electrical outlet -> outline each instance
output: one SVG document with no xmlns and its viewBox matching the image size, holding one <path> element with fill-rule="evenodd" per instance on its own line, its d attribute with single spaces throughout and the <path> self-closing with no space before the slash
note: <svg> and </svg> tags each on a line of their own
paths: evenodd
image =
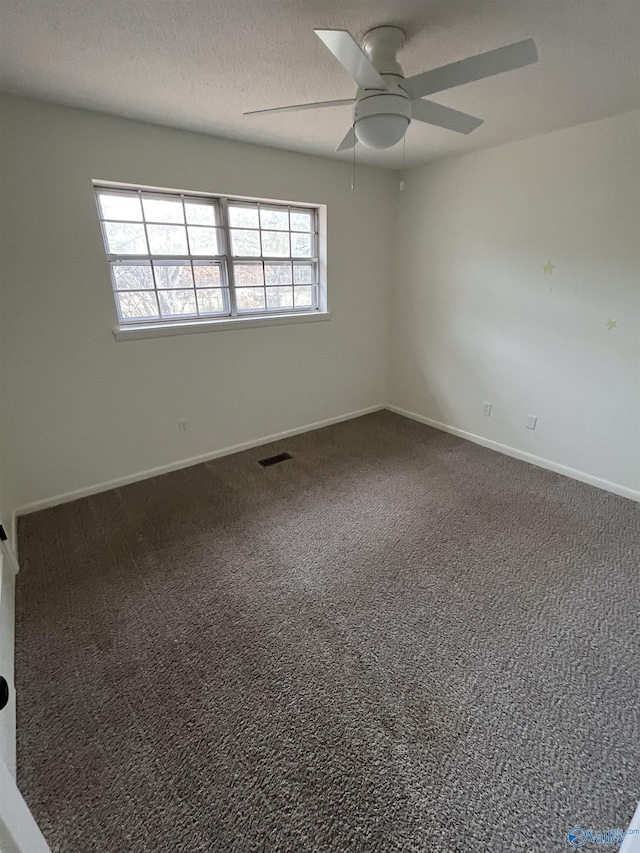
<svg viewBox="0 0 640 853">
<path fill-rule="evenodd" d="M 490 417 L 492 409 L 492 404 L 485 401 L 482 405 L 483 411 L 483 415 L 486 417 Z"/>
<path fill-rule="evenodd" d="M 536 428 L 537 420 L 537 416 L 529 415 L 527 419 L 526 428 L 531 430 L 535 430 Z"/>
<path fill-rule="evenodd" d="M 405 187 L 405 183 L 402 179 L 399 183 L 399 189 L 400 191 L 404 191 Z"/>
<path fill-rule="evenodd" d="M 189 428 L 189 423 L 187 419 L 179 419 L 178 421 L 178 425 L 180 434 L 185 434 L 188 432 Z"/>
</svg>

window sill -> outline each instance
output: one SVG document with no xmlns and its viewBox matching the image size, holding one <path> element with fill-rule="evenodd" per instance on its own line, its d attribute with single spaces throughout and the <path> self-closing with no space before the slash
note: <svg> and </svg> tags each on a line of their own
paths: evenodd
<svg viewBox="0 0 640 853">
<path fill-rule="evenodd" d="M 308 313 L 288 314 L 274 314 L 266 316 L 259 316 L 227 318 L 215 320 L 180 322 L 159 325 L 155 324 L 125 326 L 112 330 L 116 341 L 120 341 L 216 331 L 261 326 L 268 326 L 285 325 L 299 323 L 328 321 L 331 316 L 329 312 L 316 310 Z"/>
</svg>

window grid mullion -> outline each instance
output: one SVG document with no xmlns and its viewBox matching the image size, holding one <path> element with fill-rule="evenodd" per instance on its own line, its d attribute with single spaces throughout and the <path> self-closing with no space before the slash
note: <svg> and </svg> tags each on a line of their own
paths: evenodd
<svg viewBox="0 0 640 853">
<path fill-rule="evenodd" d="M 192 260 L 197 261 L 205 261 L 210 260 L 214 262 L 222 262 L 225 256 L 212 254 L 206 255 L 186 255 L 156 254 L 150 255 L 138 254 L 130 255 L 123 253 L 117 254 L 110 254 L 106 253 L 106 257 L 111 261 L 133 262 L 140 261 L 188 261 Z M 309 257 L 303 260 L 311 260 Z"/>
<path fill-rule="evenodd" d="M 251 263 L 249 262 L 259 263 L 261 260 L 267 263 L 287 263 L 299 265 L 317 263 L 318 257 L 310 257 L 272 256 L 234 256 L 234 261 L 241 263 Z M 142 258 L 144 256 L 134 256 Z"/>
<path fill-rule="evenodd" d="M 236 288 L 231 245 L 228 212 L 228 201 L 226 197 L 221 197 L 219 200 L 225 244 L 225 263 L 227 274 L 227 280 L 229 292 L 230 312 L 230 316 L 234 317 L 238 316 L 237 309 Z"/>
<path fill-rule="evenodd" d="M 191 278 L 192 283 L 191 287 L 193 292 L 197 316 L 201 317 L 196 287 L 192 253 L 190 243 L 189 234 L 184 197 L 184 194 L 180 193 L 180 198 L 182 206 L 185 230 L 189 260 L 189 265 L 191 270 L 192 280 Z"/>
<path fill-rule="evenodd" d="M 183 193 L 180 197 L 182 205 L 185 231 L 187 244 L 188 254 L 191 259 L 192 253 L 190 245 L 189 233 L 187 223 L 186 210 Z M 195 280 L 194 282 L 194 289 L 195 287 Z"/>
<path fill-rule="evenodd" d="M 160 303 L 154 265 L 151 259 L 150 245 L 143 202 L 143 194 L 141 190 L 138 190 L 138 194 L 144 229 L 146 243 L 149 255 L 150 265 L 154 286 L 154 297 L 159 318 L 162 319 L 162 313 L 160 309 Z"/>
<path fill-rule="evenodd" d="M 264 256 L 262 256 L 262 286 L 264 302 L 264 311 L 267 312 L 268 310 L 267 296 L 266 281 L 266 276 L 265 263 Z"/>
</svg>

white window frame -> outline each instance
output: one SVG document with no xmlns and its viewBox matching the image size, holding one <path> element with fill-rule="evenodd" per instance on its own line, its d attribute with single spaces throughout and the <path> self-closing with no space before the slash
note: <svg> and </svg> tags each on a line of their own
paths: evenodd
<svg viewBox="0 0 640 853">
<path fill-rule="evenodd" d="M 119 183 L 95 179 L 93 185 L 101 232 L 109 269 L 115 306 L 119 322 L 113 332 L 116 340 L 122 340 L 258 326 L 282 325 L 292 323 L 322 321 L 330 318 L 327 302 L 326 267 L 326 206 L 321 204 L 189 191 Z M 147 225 L 151 224 L 144 214 L 141 222 L 136 220 L 135 224 L 143 225 L 149 254 L 110 254 L 105 229 L 105 222 L 99 202 L 100 191 L 129 196 L 137 194 L 142 204 L 142 198 L 156 195 L 165 199 L 182 200 L 184 206 L 191 198 L 195 201 L 214 202 L 218 220 L 215 226 L 222 236 L 224 254 L 214 255 L 175 255 L 150 253 Z M 176 316 L 147 319 L 126 319 L 121 316 L 116 290 L 114 268 L 121 264 L 139 262 L 150 265 L 154 286 L 153 292 L 157 300 L 163 289 L 158 287 L 153 263 L 172 262 L 195 265 L 205 262 L 211 265 L 219 265 L 221 272 L 221 289 L 226 309 L 224 314 L 192 315 L 183 318 Z M 294 212 L 298 210 L 312 213 L 312 256 L 296 258 L 270 255 L 250 256 L 237 256 L 231 254 L 231 231 L 228 213 L 228 204 L 248 205 L 255 208 L 270 207 Z M 316 305 L 311 307 L 267 309 L 265 292 L 265 310 L 238 310 L 234 277 L 234 264 L 251 263 L 262 264 L 264 282 L 264 264 L 280 262 L 294 264 L 298 260 L 303 264 L 309 262 L 316 271 Z M 289 235 L 297 233 L 290 230 L 281 232 Z M 264 231 L 259 225 L 258 229 L 242 229 Z"/>
</svg>

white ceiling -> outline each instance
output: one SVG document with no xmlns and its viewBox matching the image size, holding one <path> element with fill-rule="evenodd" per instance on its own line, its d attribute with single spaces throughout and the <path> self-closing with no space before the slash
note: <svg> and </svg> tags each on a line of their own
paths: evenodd
<svg viewBox="0 0 640 853">
<path fill-rule="evenodd" d="M 486 119 L 484 125 L 468 136 L 413 122 L 406 136 L 406 164 L 423 163 L 450 154 L 488 147 L 627 111 L 640 105 L 639 64 L 640 2 L 631 0 L 0 0 L 0 87 L 6 91 L 276 147 L 349 159 L 350 155 L 333 153 L 351 123 L 351 107 L 260 117 L 243 117 L 243 111 L 308 101 L 351 98 L 356 86 L 315 35 L 313 28 L 345 28 L 359 41 L 368 28 L 390 23 L 404 29 L 409 39 L 399 58 L 407 76 L 532 36 L 538 45 L 540 63 L 433 96 L 433 100 Z M 358 146 L 357 159 L 396 169 L 401 166 L 402 146 L 383 152 L 370 152 Z"/>
</svg>

